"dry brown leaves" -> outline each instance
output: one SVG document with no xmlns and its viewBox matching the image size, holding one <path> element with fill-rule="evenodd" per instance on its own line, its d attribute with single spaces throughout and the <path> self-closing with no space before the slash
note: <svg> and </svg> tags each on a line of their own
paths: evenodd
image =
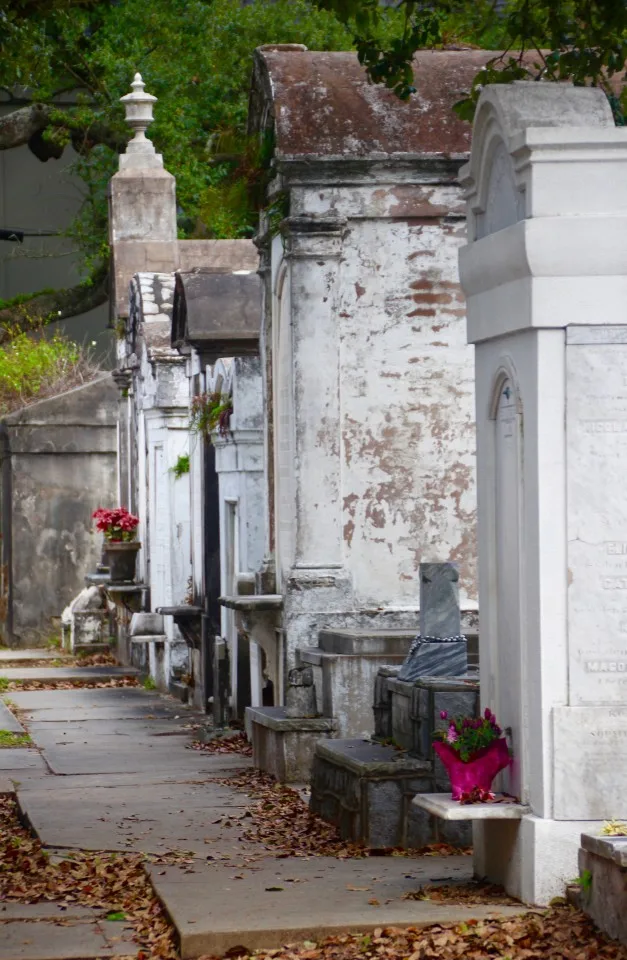
<svg viewBox="0 0 627 960">
<path fill-rule="evenodd" d="M 221 779 L 220 782 L 247 793 L 254 802 L 249 809 L 251 826 L 244 832 L 244 839 L 263 844 L 268 850 L 279 851 L 286 856 L 308 857 L 313 856 L 330 856 L 342 859 L 378 855 L 416 856 L 437 856 L 458 855 L 465 852 L 445 844 L 433 844 L 420 850 L 398 850 L 370 851 L 359 845 L 342 840 L 336 827 L 310 812 L 306 803 L 300 793 L 286 785 L 279 783 L 271 776 L 256 770 L 247 770 L 233 777 Z"/>
<path fill-rule="evenodd" d="M 227 736 L 223 737 L 217 736 L 206 742 L 195 740 L 189 746 L 190 749 L 210 754 L 235 754 L 247 757 L 252 757 L 252 745 L 244 733 L 238 733 L 232 736 Z"/>
<path fill-rule="evenodd" d="M 99 689 L 108 688 L 115 688 L 138 687 L 140 682 L 134 677 L 121 677 L 99 680 L 95 678 L 84 678 L 78 677 L 65 680 L 9 680 L 7 684 L 3 689 L 3 693 L 36 691 L 43 690 Z"/>
<path fill-rule="evenodd" d="M 20 823 L 14 798 L 0 797 L 0 900 L 25 903 L 52 901 L 93 907 L 106 913 L 119 912 L 125 915 L 127 924 L 132 926 L 137 946 L 137 960 L 174 960 L 178 955 L 174 945 L 173 932 L 143 870 L 141 855 L 80 853 L 70 854 L 62 859 L 49 857 L 40 844 Z"/>
<path fill-rule="evenodd" d="M 3 660 L 0 664 L 0 669 L 39 668 L 55 668 L 108 666 L 119 665 L 117 660 L 111 653 L 101 653 L 82 656 L 73 656 L 62 654 L 57 658 L 52 659 L 48 658 L 25 660 L 20 659 L 12 660 Z"/>
<path fill-rule="evenodd" d="M 627 960 L 627 948 L 602 936 L 583 914 L 568 906 L 554 908 L 543 913 L 530 913 L 514 918 L 432 926 L 424 929 L 377 928 L 372 935 L 343 935 L 327 938 L 317 943 L 310 941 L 286 946 L 280 949 L 259 951 L 253 954 L 242 948 L 233 948 L 225 955 L 230 958 L 243 957 L 258 960 L 372 960 L 387 958 L 405 958 L 412 960 L 481 960 L 494 957 L 510 960 Z M 215 960 L 206 955 L 199 960 Z"/>
<path fill-rule="evenodd" d="M 404 894 L 401 899 L 405 900 L 428 901 L 464 905 L 489 904 L 504 905 L 519 905 L 519 901 L 511 897 L 498 885 L 478 881 L 464 884 L 426 884 L 418 890 Z"/>
</svg>

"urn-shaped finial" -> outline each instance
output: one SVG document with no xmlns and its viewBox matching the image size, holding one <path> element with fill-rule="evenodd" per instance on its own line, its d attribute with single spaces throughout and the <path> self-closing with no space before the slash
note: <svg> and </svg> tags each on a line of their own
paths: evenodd
<svg viewBox="0 0 627 960">
<path fill-rule="evenodd" d="M 127 123 L 135 132 L 133 143 L 143 142 L 147 140 L 145 133 L 148 127 L 153 121 L 153 104 L 157 101 L 156 97 L 145 92 L 145 85 L 139 72 L 137 72 L 131 85 L 133 92 L 122 97 L 121 101 L 125 106 Z"/>
</svg>

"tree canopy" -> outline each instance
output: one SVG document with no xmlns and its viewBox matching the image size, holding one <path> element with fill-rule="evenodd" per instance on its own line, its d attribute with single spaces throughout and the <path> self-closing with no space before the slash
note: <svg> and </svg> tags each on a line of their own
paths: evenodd
<svg viewBox="0 0 627 960">
<path fill-rule="evenodd" d="M 118 155 L 131 137 L 119 98 L 128 92 L 135 71 L 140 70 L 149 92 L 160 98 L 149 134 L 176 180 L 180 235 L 190 237 L 239 237 L 253 235 L 255 216 L 247 189 L 256 160 L 244 139 L 253 50 L 263 43 L 300 42 L 314 49 L 346 50 L 352 47 L 351 33 L 332 12 L 320 10 L 307 0 L 261 0 L 245 5 L 238 0 L 12 0 L 0 13 L 0 87 L 12 111 L 0 117 L 0 150 L 25 145 L 43 162 L 60 158 L 70 143 L 78 155 L 73 168 L 83 182 L 85 200 L 69 232 L 81 257 L 85 282 L 78 288 L 0 303 L 0 325 L 25 325 L 27 317 L 40 322 L 73 315 L 106 300 L 107 246 L 107 182 L 117 169 Z"/>
</svg>

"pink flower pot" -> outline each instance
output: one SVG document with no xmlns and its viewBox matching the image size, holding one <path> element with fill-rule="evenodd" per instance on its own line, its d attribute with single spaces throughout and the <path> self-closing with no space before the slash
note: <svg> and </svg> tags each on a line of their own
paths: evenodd
<svg viewBox="0 0 627 960">
<path fill-rule="evenodd" d="M 474 759 L 464 763 L 449 744 L 442 742 L 435 742 L 434 748 L 444 765 L 450 777 L 452 790 L 452 799 L 460 800 L 463 794 L 468 794 L 476 788 L 489 793 L 493 781 L 497 774 L 512 762 L 505 738 L 500 738 L 476 754 Z"/>
</svg>

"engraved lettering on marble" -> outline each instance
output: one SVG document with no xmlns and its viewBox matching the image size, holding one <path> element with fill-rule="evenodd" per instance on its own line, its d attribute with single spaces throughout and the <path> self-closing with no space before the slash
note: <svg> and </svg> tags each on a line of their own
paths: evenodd
<svg viewBox="0 0 627 960">
<path fill-rule="evenodd" d="M 627 393 L 623 374 L 627 367 L 627 342 L 612 340 L 612 331 L 605 327 L 595 328 L 594 338 L 577 342 L 571 339 L 567 347 L 567 439 L 568 567 L 570 571 L 568 594 L 568 621 L 570 702 L 574 705 L 624 702 L 627 693 L 627 653 L 623 650 L 627 625 Z"/>
<path fill-rule="evenodd" d="M 602 820 L 617 817 L 623 819 L 627 814 L 627 708 L 585 707 L 556 707 L 553 712 L 553 728 L 555 751 L 554 812 L 555 819 L 589 820 Z"/>
</svg>

